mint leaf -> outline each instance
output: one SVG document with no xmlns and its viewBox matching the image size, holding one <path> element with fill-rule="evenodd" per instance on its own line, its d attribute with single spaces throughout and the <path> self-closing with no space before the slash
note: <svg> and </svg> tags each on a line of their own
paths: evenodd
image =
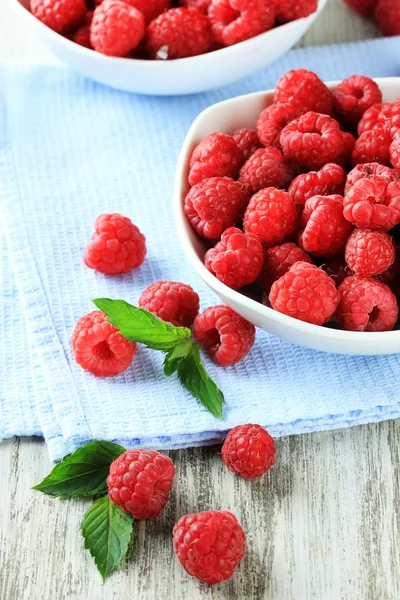
<svg viewBox="0 0 400 600">
<path fill-rule="evenodd" d="M 108 575 L 120 566 L 122 561 L 126 554 L 133 530 L 133 520 L 131 515 L 125 512 L 116 505 L 112 503 L 108 496 L 106 496 L 97 500 L 86 513 L 81 524 L 81 529 L 85 542 L 85 548 L 89 550 L 104 581 Z"/>
<path fill-rule="evenodd" d="M 190 352 L 186 357 L 179 361 L 177 368 L 179 379 L 186 388 L 195 398 L 199 399 L 204 406 L 217 418 L 222 418 L 222 406 L 224 402 L 224 397 L 222 393 L 214 382 L 209 376 L 205 370 L 200 357 L 200 346 L 194 341 Z"/>
<path fill-rule="evenodd" d="M 179 343 L 173 349 L 169 351 L 164 360 L 164 374 L 168 377 L 175 373 L 177 369 L 179 364 L 183 358 L 187 357 L 191 351 L 194 342 L 190 339 Z"/>
<path fill-rule="evenodd" d="M 64 458 L 62 462 L 56 465 L 49 475 L 40 483 L 33 488 L 49 495 L 66 498 L 77 496 L 94 496 L 105 493 L 107 489 L 106 481 L 109 471 L 110 464 L 125 451 L 123 447 L 110 442 L 98 441 L 93 441 L 79 448 L 71 454 Z"/>
<path fill-rule="evenodd" d="M 176 344 L 189 338 L 191 334 L 190 329 L 183 327 L 176 327 L 169 323 L 163 321 L 151 313 L 143 309 L 133 306 L 122 300 L 116 300 L 101 298 L 93 301 L 96 306 L 107 315 L 108 319 L 114 326 L 118 328 L 121 334 L 129 340 L 142 343 L 155 350 L 170 351 Z"/>
</svg>

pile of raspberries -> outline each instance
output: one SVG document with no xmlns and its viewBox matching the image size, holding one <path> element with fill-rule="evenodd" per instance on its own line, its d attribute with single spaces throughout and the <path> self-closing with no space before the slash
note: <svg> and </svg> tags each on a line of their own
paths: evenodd
<svg viewBox="0 0 400 600">
<path fill-rule="evenodd" d="M 367 76 L 354 75 L 344 80 L 331 92 L 314 72 L 299 69 L 288 72 L 278 81 L 272 104 L 262 110 L 254 129 L 244 128 L 230 133 L 213 133 L 202 140 L 193 150 L 189 164 L 188 180 L 190 187 L 184 202 L 185 214 L 196 233 L 208 242 L 204 260 L 207 269 L 226 285 L 237 290 L 251 285 L 261 287 L 263 303 L 284 314 L 312 324 L 323 325 L 335 319 L 344 330 L 376 332 L 392 330 L 397 322 L 400 293 L 400 255 L 398 251 L 400 214 L 400 100 L 384 103 L 378 85 Z"/>
<path fill-rule="evenodd" d="M 400 4 L 399 0 L 344 0 L 345 2 L 354 12 L 363 17 L 373 17 L 380 32 L 385 36 L 394 36 L 400 34 Z"/>
<path fill-rule="evenodd" d="M 241 42 L 265 32 L 278 25 L 308 16 L 317 10 L 317 0 L 181 0 L 177 2 L 170 0 L 30 0 L 31 13 L 49 27 L 80 45 L 110 56 L 144 59 L 178 59 L 202 54 Z"/>
</svg>

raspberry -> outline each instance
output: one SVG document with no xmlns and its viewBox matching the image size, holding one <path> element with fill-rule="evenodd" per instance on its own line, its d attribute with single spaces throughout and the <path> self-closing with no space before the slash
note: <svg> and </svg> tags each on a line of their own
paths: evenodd
<svg viewBox="0 0 400 600">
<path fill-rule="evenodd" d="M 391 103 L 383 104 L 380 112 L 378 116 L 379 121 L 378 124 L 382 124 L 389 133 L 393 136 L 395 136 L 400 128 L 400 99 L 398 99 Z"/>
<path fill-rule="evenodd" d="M 344 217 L 351 222 L 357 227 L 362 229 L 381 230 L 386 231 L 390 229 L 400 222 L 400 185 L 397 181 L 388 183 L 379 176 L 371 175 L 363 179 L 358 180 L 347 193 L 344 198 Z"/>
<path fill-rule="evenodd" d="M 208 17 L 197 10 L 183 7 L 173 8 L 161 14 L 149 24 L 147 29 L 146 44 L 147 51 L 150 57 L 154 59 L 158 58 L 162 52 L 163 58 L 176 59 L 203 54 L 210 50 L 212 40 L 210 24 Z"/>
<path fill-rule="evenodd" d="M 138 10 L 143 14 L 146 24 L 148 24 L 162 13 L 170 8 L 170 0 L 122 0 L 131 6 L 132 6 Z"/>
<path fill-rule="evenodd" d="M 333 105 L 333 97 L 331 92 L 316 74 L 305 69 L 297 69 L 288 71 L 277 83 L 273 102 L 278 103 L 284 102 L 290 104 L 295 108 L 304 113 L 311 111 L 328 115 L 332 113 Z"/>
<path fill-rule="evenodd" d="M 318 2 L 317 0 L 280 0 L 278 12 L 277 16 L 277 20 L 282 23 L 287 23 L 298 19 L 307 17 L 313 13 L 317 10 Z"/>
<path fill-rule="evenodd" d="M 288 272 L 290 268 L 295 262 L 302 261 L 311 263 L 310 257 L 298 246 L 294 243 L 288 242 L 281 245 L 272 247 L 264 251 L 264 260 L 261 272 L 258 281 L 264 293 L 269 293 L 272 284 L 283 275 Z"/>
<path fill-rule="evenodd" d="M 399 169 L 400 167 L 400 132 L 394 136 L 394 137 L 393 141 L 392 141 L 389 149 L 391 162 L 395 168 Z"/>
<path fill-rule="evenodd" d="M 207 269 L 226 285 L 235 289 L 238 289 L 255 281 L 259 275 L 263 262 L 263 250 L 258 237 L 250 233 L 244 233 L 238 229 L 233 227 L 227 229 L 222 235 L 221 241 L 213 248 L 207 251 L 204 260 Z"/>
<path fill-rule="evenodd" d="M 155 518 L 161 513 L 168 501 L 175 474 L 175 466 L 169 457 L 152 450 L 133 449 L 125 452 L 110 464 L 110 472 L 107 478 L 107 484 L 111 501 L 130 514 L 136 519 L 142 519 Z"/>
<path fill-rule="evenodd" d="M 340 194 L 343 192 L 344 182 L 346 175 L 343 169 L 339 165 L 332 163 L 327 163 L 318 171 L 311 171 L 305 174 L 301 174 L 294 179 L 289 186 L 288 191 L 292 196 L 298 208 L 303 208 L 306 200 L 316 195 L 324 196 L 334 194 Z"/>
<path fill-rule="evenodd" d="M 271 29 L 274 25 L 276 8 L 275 3 L 268 0 L 212 0 L 208 12 L 211 24 L 212 30 L 217 41 L 227 46 L 229 46 L 253 37 Z"/>
<path fill-rule="evenodd" d="M 162 320 L 169 322 L 178 327 L 190 327 L 199 311 L 199 296 L 189 285 L 182 283 L 170 281 L 157 281 L 146 288 L 142 293 L 139 300 L 139 307 L 140 307 L 154 314 Z"/>
<path fill-rule="evenodd" d="M 238 147 L 239 147 L 243 154 L 244 159 L 247 160 L 257 149 L 261 148 L 262 145 L 258 137 L 257 131 L 254 129 L 246 128 L 242 128 L 236 130 L 232 135 Z"/>
<path fill-rule="evenodd" d="M 398 314 L 398 306 L 395 296 L 385 284 L 379 282 L 372 278 L 354 275 L 346 278 L 339 288 L 341 298 L 337 312 L 337 317 L 340 324 L 345 330 L 354 331 L 366 331 L 370 332 L 387 331 L 391 330 L 396 322 Z"/>
<path fill-rule="evenodd" d="M 348 238 L 352 230 L 352 225 L 343 217 L 343 197 L 338 195 L 331 195 L 329 196 L 315 196 L 307 200 L 301 218 L 301 225 L 305 228 L 299 235 L 299 244 L 305 250 L 316 256 L 332 256 L 341 253 L 344 249 Z"/>
<path fill-rule="evenodd" d="M 364 132 L 356 141 L 352 156 L 352 160 L 353 164 L 364 163 L 377 162 L 383 165 L 390 166 L 390 154 L 389 150 L 392 139 L 390 134 L 383 125 L 377 125 L 371 130 Z"/>
<path fill-rule="evenodd" d="M 180 563 L 189 574 L 209 584 L 214 584 L 230 579 L 244 555 L 246 550 L 246 540 L 245 533 L 234 515 L 227 511 L 206 511 L 181 517 L 174 527 L 173 534 L 174 549 Z"/>
<path fill-rule="evenodd" d="M 193 329 L 193 335 L 200 345 L 207 350 L 211 358 L 218 364 L 225 367 L 239 362 L 247 355 L 255 341 L 255 327 L 235 312 L 229 307 L 225 305 L 217 305 L 208 308 L 202 313 L 195 318 Z"/>
<path fill-rule="evenodd" d="M 294 202 L 290 194 L 285 191 L 270 187 L 261 190 L 252 196 L 247 208 L 244 216 L 243 227 L 246 232 L 256 234 L 260 239 L 264 246 L 269 247 L 284 241 L 289 236 L 295 232 L 298 227 L 298 222 L 299 216 Z"/>
<path fill-rule="evenodd" d="M 272 147 L 262 148 L 255 151 L 242 167 L 239 176 L 239 181 L 246 185 L 248 190 L 252 193 L 256 193 L 261 189 L 269 187 L 283 188 L 288 186 L 293 176 L 293 172 L 292 168 L 286 160 L 279 149 Z"/>
<path fill-rule="evenodd" d="M 51 29 L 59 33 L 63 31 L 67 27 L 77 24 L 84 16 L 86 12 L 86 4 L 85 0 L 30 0 L 30 9 L 33 15 Z"/>
<path fill-rule="evenodd" d="M 91 49 L 92 45 L 90 39 L 90 30 L 94 12 L 92 11 L 88 11 L 85 16 L 82 23 L 72 36 L 72 41 L 84 47 Z"/>
<path fill-rule="evenodd" d="M 383 273 L 394 263 L 396 249 L 394 244 L 390 235 L 386 233 L 367 229 L 356 229 L 349 238 L 346 245 L 345 258 L 346 262 L 349 267 L 356 275 L 369 276 L 378 275 Z"/>
<path fill-rule="evenodd" d="M 130 219 L 117 213 L 111 214 L 103 214 L 98 216 L 95 222 L 95 231 L 85 251 L 84 258 L 85 263 L 88 267 L 103 273 L 112 274 L 117 274 L 126 272 L 138 267 L 143 263 L 146 253 L 146 249 L 145 238 L 137 226 L 132 223 Z"/>
<path fill-rule="evenodd" d="M 233 472 L 246 479 L 253 479 L 261 476 L 271 468 L 275 460 L 275 444 L 273 439 L 265 429 L 259 425 L 255 424 L 247 424 L 234 427 L 228 434 L 222 447 L 222 459 L 226 466 Z"/>
<path fill-rule="evenodd" d="M 361 16 L 365 17 L 369 17 L 373 15 L 375 7 L 377 3 L 377 0 L 343 0 L 353 11 Z"/>
<path fill-rule="evenodd" d="M 375 21 L 381 33 L 386 36 L 400 35 L 400 6 L 398 0 L 378 0 L 375 12 Z"/>
<path fill-rule="evenodd" d="M 343 282 L 345 278 L 353 274 L 353 273 L 346 263 L 343 257 L 334 256 L 330 258 L 324 259 L 324 263 L 320 267 L 331 277 L 335 283 L 337 287 Z"/>
<path fill-rule="evenodd" d="M 355 144 L 355 140 L 354 136 L 350 133 L 341 131 L 342 151 L 337 159 L 337 163 L 347 170 L 350 170 L 347 168 L 350 164 L 352 153 L 354 149 Z"/>
<path fill-rule="evenodd" d="M 340 157 L 343 147 L 341 133 L 338 122 L 334 119 L 326 115 L 313 112 L 308 112 L 303 115 L 295 119 L 285 126 L 280 135 L 280 140 L 285 158 L 295 162 L 301 167 L 307 169 L 318 169 L 328 162 L 333 162 Z"/>
<path fill-rule="evenodd" d="M 225 229 L 232 226 L 243 214 L 249 199 L 247 192 L 241 184 L 228 177 L 213 177 L 201 181 L 190 189 L 184 201 L 184 211 L 193 229 L 201 236 L 211 239 L 216 239 L 220 237 Z"/>
<path fill-rule="evenodd" d="M 145 32 L 145 24 L 143 15 L 138 10 L 119 0 L 105 0 L 95 9 L 92 22 L 90 40 L 93 47 L 96 51 L 109 56 L 124 57 L 131 51 L 137 47 Z"/>
<path fill-rule="evenodd" d="M 74 354 L 75 360 L 82 368 L 99 377 L 104 377 L 113 376 L 123 372 L 129 367 L 136 353 L 136 343 L 129 341 L 119 333 L 118 329 L 107 321 L 107 316 L 98 309 L 80 318 L 77 323 L 71 338 L 71 343 Z"/>
<path fill-rule="evenodd" d="M 264 146 L 280 146 L 279 140 L 282 129 L 291 121 L 299 115 L 299 110 L 295 108 L 289 103 L 281 103 L 277 104 L 273 104 L 264 109 L 260 114 L 257 123 L 257 128 L 259 139 Z"/>
<path fill-rule="evenodd" d="M 191 156 L 189 164 L 189 184 L 194 185 L 198 183 L 203 179 L 213 177 L 221 177 L 226 176 L 234 178 L 238 175 L 240 167 L 243 161 L 243 153 L 238 146 L 232 136 L 222 133 L 213 133 L 202 140 L 194 150 Z"/>
<path fill-rule="evenodd" d="M 359 135 L 374 128 L 377 125 L 383 122 L 383 110 L 391 104 L 389 103 L 380 103 L 376 104 L 365 111 L 358 124 L 357 130 Z"/>
<path fill-rule="evenodd" d="M 314 265 L 301 261 L 294 264 L 286 274 L 273 283 L 269 296 L 270 303 L 275 310 L 299 320 L 318 325 L 324 325 L 334 314 L 340 299 L 340 295 L 333 280 L 325 272 Z"/>
<path fill-rule="evenodd" d="M 395 170 L 375 162 L 370 163 L 357 164 L 348 174 L 347 176 L 345 188 L 345 194 L 347 194 L 354 184 L 358 181 L 371 175 L 375 175 L 378 176 L 388 183 L 399 179 Z"/>
<path fill-rule="evenodd" d="M 181 4 L 189 8 L 194 8 L 205 14 L 207 14 L 208 9 L 211 3 L 211 0 L 181 0 Z"/>
<path fill-rule="evenodd" d="M 357 124 L 360 119 L 366 110 L 370 108 L 377 103 L 382 102 L 382 94 L 378 86 L 371 78 L 361 75 L 354 75 L 345 79 L 338 85 L 333 93 L 335 109 L 336 113 L 341 120 L 348 124 Z"/>
</svg>

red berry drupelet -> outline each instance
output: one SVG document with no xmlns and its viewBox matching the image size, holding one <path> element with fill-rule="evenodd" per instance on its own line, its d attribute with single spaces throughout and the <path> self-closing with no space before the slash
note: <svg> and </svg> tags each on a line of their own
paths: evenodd
<svg viewBox="0 0 400 600">
<path fill-rule="evenodd" d="M 357 124 L 367 109 L 376 104 L 382 102 L 382 94 L 379 87 L 371 78 L 361 75 L 354 75 L 345 79 L 338 85 L 334 91 L 335 112 L 339 119 L 348 125 Z"/>
<path fill-rule="evenodd" d="M 378 0 L 375 12 L 375 20 L 379 30 L 385 36 L 392 36 L 400 34 L 400 6 L 398 0 Z"/>
<path fill-rule="evenodd" d="M 146 25 L 147 25 L 153 20 L 161 14 L 170 8 L 170 0 L 122 0 L 132 6 L 141 12 L 144 16 Z"/>
<path fill-rule="evenodd" d="M 261 148 L 255 151 L 245 163 L 240 170 L 239 181 L 246 185 L 250 192 L 253 194 L 264 188 L 270 187 L 281 188 L 287 188 L 293 177 L 293 170 L 278 148 L 269 147 L 267 148 Z"/>
<path fill-rule="evenodd" d="M 208 15 L 210 20 L 213 33 L 216 40 L 226 46 L 229 46 L 248 39 L 267 31 L 273 27 L 275 20 L 276 10 L 275 1 L 267 0 L 212 0 L 208 11 Z"/>
<path fill-rule="evenodd" d="M 295 108 L 303 113 L 310 111 L 327 115 L 332 114 L 333 104 L 333 97 L 331 92 L 328 88 L 316 74 L 305 69 L 295 69 L 287 72 L 277 83 L 274 98 L 274 103 L 289 103 Z"/>
<path fill-rule="evenodd" d="M 327 163 L 318 171 L 311 171 L 307 173 L 299 175 L 293 179 L 287 191 L 292 195 L 298 209 L 302 209 L 308 199 L 316 195 L 322 195 L 341 194 L 343 191 L 346 175 L 341 166 L 333 163 Z"/>
<path fill-rule="evenodd" d="M 161 319 L 170 323 L 178 327 L 190 327 L 199 311 L 199 297 L 192 287 L 186 284 L 172 281 L 157 281 L 146 288 L 142 293 L 139 300 L 139 307 L 144 309 L 154 314 Z"/>
<path fill-rule="evenodd" d="M 299 261 L 311 263 L 310 257 L 298 246 L 292 242 L 288 242 L 281 245 L 272 247 L 264 250 L 264 260 L 262 269 L 258 281 L 264 293 L 269 294 L 272 284 L 288 271 L 293 264 Z"/>
<path fill-rule="evenodd" d="M 345 194 L 347 194 L 354 184 L 358 181 L 372 175 L 378 176 L 388 183 L 399 180 L 400 178 L 400 174 L 395 170 L 375 162 L 370 163 L 357 164 L 348 174 L 347 176 L 345 188 Z"/>
<path fill-rule="evenodd" d="M 277 20 L 282 23 L 290 22 L 298 19 L 307 17 L 313 13 L 317 10 L 318 2 L 317 0 L 280 0 L 278 7 Z"/>
<path fill-rule="evenodd" d="M 175 552 L 180 563 L 190 575 L 209 584 L 213 584 L 225 581 L 231 578 L 244 555 L 246 550 L 246 536 L 236 517 L 228 511 L 205 511 L 199 513 L 187 515 L 180 518 L 173 529 L 173 543 Z"/>
<path fill-rule="evenodd" d="M 240 167 L 243 162 L 243 153 L 232 136 L 222 133 L 213 133 L 203 139 L 194 150 L 189 161 L 189 184 L 192 186 L 198 183 L 205 178 L 226 176 L 234 178 L 238 175 Z"/>
<path fill-rule="evenodd" d="M 125 511 L 129 513 L 136 519 L 144 519 L 155 518 L 161 513 L 168 501 L 175 474 L 175 466 L 169 457 L 152 450 L 133 449 L 125 452 L 112 462 L 107 480 L 107 484 L 111 501 Z"/>
<path fill-rule="evenodd" d="M 145 25 L 144 18 L 141 12 L 121 0 L 105 0 L 95 9 L 91 26 L 91 32 L 90 39 L 93 49 L 101 53 L 109 56 L 124 57 L 137 47 L 144 36 L 145 30 Z"/>
<path fill-rule="evenodd" d="M 259 477 L 266 473 L 273 466 L 275 459 L 275 444 L 273 439 L 265 429 L 259 425 L 255 424 L 248 424 L 235 427 L 229 432 L 222 447 L 222 460 L 231 471 L 246 479 L 251 479 Z"/>
<path fill-rule="evenodd" d="M 205 14 L 207 14 L 208 9 L 211 3 L 211 0 L 181 0 L 181 4 L 187 7 L 188 8 L 192 8 L 196 9 Z"/>
<path fill-rule="evenodd" d="M 376 104 L 365 111 L 358 124 L 357 131 L 359 135 L 374 128 L 375 126 L 384 123 L 384 110 L 389 107 L 391 103 L 382 103 Z"/>
<path fill-rule="evenodd" d="M 396 253 L 396 247 L 390 235 L 384 232 L 377 231 L 373 231 L 366 229 L 356 229 L 349 238 L 346 245 L 345 256 L 346 263 L 353 272 L 357 275 L 367 276 L 380 275 L 389 269 L 394 262 Z"/>
<path fill-rule="evenodd" d="M 284 102 L 281 103 L 273 104 L 264 109 L 259 115 L 257 123 L 257 130 L 259 138 L 262 144 L 267 147 L 272 146 L 280 147 L 280 143 L 279 140 L 282 129 L 291 121 L 298 116 L 300 111 L 290 103 Z"/>
<path fill-rule="evenodd" d="M 387 231 L 400 222 L 400 183 L 396 181 L 387 183 L 384 179 L 376 175 L 371 175 L 357 181 L 346 194 L 344 198 L 344 208 L 343 213 L 345 218 L 359 228 L 366 229 Z"/>
<path fill-rule="evenodd" d="M 243 154 L 243 158 L 246 160 L 258 149 L 262 147 L 262 145 L 257 134 L 257 130 L 249 128 L 240 128 L 233 132 L 232 136 Z"/>
<path fill-rule="evenodd" d="M 352 155 L 352 160 L 353 164 L 377 162 L 383 165 L 391 166 L 390 157 L 390 145 L 392 141 L 392 137 L 390 133 L 384 125 L 377 125 L 371 130 L 364 132 L 356 141 Z"/>
<path fill-rule="evenodd" d="M 51 29 L 60 33 L 68 27 L 75 25 L 83 18 L 87 11 L 85 0 L 30 0 L 30 9 L 33 15 Z"/>
</svg>

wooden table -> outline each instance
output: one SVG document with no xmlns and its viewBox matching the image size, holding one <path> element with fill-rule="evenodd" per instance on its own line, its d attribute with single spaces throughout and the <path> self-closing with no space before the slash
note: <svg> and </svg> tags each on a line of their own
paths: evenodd
<svg viewBox="0 0 400 600">
<path fill-rule="evenodd" d="M 0 477 L 2 492 L 0 518 L 0 600 L 189 600 L 203 596 L 217 600 L 398 600 L 400 596 L 400 422 L 386 422 L 337 431 L 283 438 L 277 441 L 277 461 L 272 471 L 259 482 L 247 482 L 232 475 L 222 464 L 217 447 L 170 452 L 177 468 L 177 483 L 168 508 L 156 522 L 140 522 L 124 568 L 103 585 L 89 555 L 83 548 L 78 525 L 90 502 L 54 500 L 29 489 L 48 473 L 52 466 L 42 439 L 15 439 L 0 443 Z M 176 519 L 183 514 L 211 508 L 234 510 L 247 533 L 248 551 L 236 575 L 229 583 L 212 587 L 202 585 L 186 575 L 174 558 L 171 541 L 171 530 Z M 339 0 L 330 0 L 323 14 L 300 44 L 308 45 L 361 39 L 377 35 L 374 25 L 353 15 Z M 50 60 L 50 56 L 20 23 L 3 0 L 0 21 L 0 59 Z"/>
</svg>

